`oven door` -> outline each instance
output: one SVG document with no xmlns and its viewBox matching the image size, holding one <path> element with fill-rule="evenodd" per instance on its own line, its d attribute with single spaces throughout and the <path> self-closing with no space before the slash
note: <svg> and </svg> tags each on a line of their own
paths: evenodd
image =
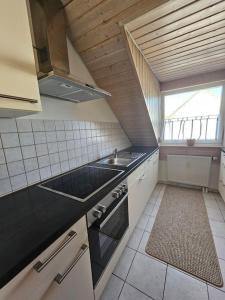
<svg viewBox="0 0 225 300">
<path fill-rule="evenodd" d="M 102 274 L 111 257 L 118 245 L 125 232 L 128 227 L 129 223 L 128 212 L 128 198 L 127 193 L 112 203 L 108 208 L 106 212 L 101 219 L 97 220 L 88 230 L 90 250 L 91 261 L 92 267 L 93 285 L 95 286 Z"/>
</svg>

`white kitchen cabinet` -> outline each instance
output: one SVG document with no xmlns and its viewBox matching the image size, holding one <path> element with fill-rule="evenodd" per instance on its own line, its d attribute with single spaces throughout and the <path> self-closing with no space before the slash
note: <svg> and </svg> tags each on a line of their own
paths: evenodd
<svg viewBox="0 0 225 300">
<path fill-rule="evenodd" d="M 159 160 L 159 150 L 157 150 L 153 155 L 153 187 L 154 185 L 153 189 L 154 188 L 158 181 L 158 176 Z"/>
<path fill-rule="evenodd" d="M 33 300 L 66 299 L 73 299 L 80 300 L 87 299 L 94 300 L 91 272 L 91 268 L 88 245 L 88 241 L 86 221 L 85 217 L 83 217 L 64 234 L 58 239 L 39 256 L 16 276 L 5 286 L 0 290 L 0 300 Z M 73 267 L 62 282 L 61 284 L 56 283 L 55 279 L 58 274 L 64 274 L 72 264 L 74 263 Z M 85 279 L 85 286 L 79 279 Z M 87 294 L 89 298 L 85 298 Z"/>
<path fill-rule="evenodd" d="M 13 0 L 2 0 L 0 3 L 0 21 L 1 19 L 0 33 L 1 38 L 0 51 L 0 117 L 14 117 L 29 114 L 29 113 L 41 111 L 41 106 L 40 97 L 36 72 L 35 63 L 30 26 L 29 19 L 29 12 L 26 0 L 15 1 Z"/>
<path fill-rule="evenodd" d="M 225 201 L 225 154 L 222 150 L 221 155 L 220 167 L 219 184 L 219 191 L 224 201 Z"/>
<path fill-rule="evenodd" d="M 71 261 L 70 265 L 66 267 L 67 268 L 57 275 L 56 280 L 53 281 L 51 285 L 46 292 L 42 300 L 60 300 L 64 299 L 69 300 L 82 300 L 86 299 L 89 300 L 93 300 L 94 298 L 92 284 L 92 276 L 90 270 L 90 257 L 87 245 L 83 244 L 79 251 L 75 254 L 75 258 Z"/>
<path fill-rule="evenodd" d="M 145 207 L 152 192 L 153 191 L 158 180 L 158 166 L 159 152 L 157 151 L 151 156 L 136 169 L 132 174 L 128 176 L 128 190 L 129 212 L 129 230 L 132 232 L 138 221 Z"/>
</svg>

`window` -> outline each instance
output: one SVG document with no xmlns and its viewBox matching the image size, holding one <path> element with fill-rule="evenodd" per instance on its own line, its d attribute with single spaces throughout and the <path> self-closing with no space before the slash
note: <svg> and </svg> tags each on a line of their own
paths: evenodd
<svg viewBox="0 0 225 300">
<path fill-rule="evenodd" d="M 164 96 L 164 118 L 162 134 L 162 139 L 166 142 L 183 142 L 189 139 L 195 139 L 198 143 L 211 142 L 221 142 L 221 108 L 223 88 L 222 86 L 217 86 L 215 87 L 211 87 L 199 90 L 194 90 L 186 92 L 167 95 Z"/>
</svg>

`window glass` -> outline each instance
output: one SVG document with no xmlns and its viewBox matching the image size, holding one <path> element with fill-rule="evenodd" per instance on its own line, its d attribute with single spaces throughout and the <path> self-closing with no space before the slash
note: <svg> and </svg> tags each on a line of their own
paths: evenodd
<svg viewBox="0 0 225 300">
<path fill-rule="evenodd" d="M 190 139 L 194 139 L 202 141 L 205 140 L 219 140 L 220 123 L 221 125 L 220 114 L 222 92 L 223 86 L 218 86 L 199 90 L 170 95 L 166 95 L 164 98 L 164 115 L 163 138 L 165 140 L 176 141 Z"/>
</svg>

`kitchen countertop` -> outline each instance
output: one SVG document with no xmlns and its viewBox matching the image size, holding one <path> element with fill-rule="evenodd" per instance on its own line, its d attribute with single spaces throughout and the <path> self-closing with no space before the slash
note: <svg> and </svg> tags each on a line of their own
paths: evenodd
<svg viewBox="0 0 225 300">
<path fill-rule="evenodd" d="M 13 193 L 0 198 L 0 252 L 0 289 L 5 285 L 40 254 L 83 216 L 107 194 L 131 173 L 144 161 L 156 151 L 159 147 L 133 147 L 128 149 L 135 152 L 145 152 L 146 154 L 127 168 L 119 166 L 111 166 L 111 168 L 117 168 L 124 171 L 122 174 L 85 202 L 81 202 L 70 198 L 41 188 L 35 185 Z M 93 165 L 104 166 L 93 161 L 87 165 Z"/>
</svg>

